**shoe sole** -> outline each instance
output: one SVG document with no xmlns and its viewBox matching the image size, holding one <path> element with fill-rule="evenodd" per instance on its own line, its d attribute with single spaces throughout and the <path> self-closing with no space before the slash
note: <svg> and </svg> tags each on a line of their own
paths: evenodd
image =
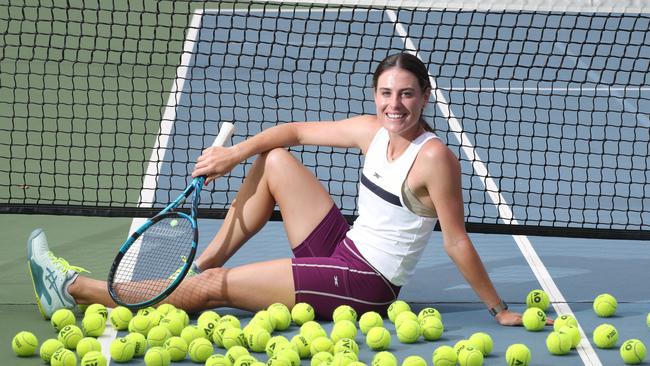
<svg viewBox="0 0 650 366">
<path fill-rule="evenodd" d="M 49 320 L 49 318 L 43 308 L 40 299 L 40 297 L 36 289 L 34 281 L 34 277 L 32 271 L 31 264 L 32 263 L 28 262 L 28 267 L 32 284 L 32 285 L 37 303 L 38 308 L 41 314 L 45 320 Z"/>
</svg>

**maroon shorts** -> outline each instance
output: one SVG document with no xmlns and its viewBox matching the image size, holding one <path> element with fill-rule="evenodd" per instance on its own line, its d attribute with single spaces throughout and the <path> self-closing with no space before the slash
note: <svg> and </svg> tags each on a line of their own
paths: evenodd
<svg viewBox="0 0 650 366">
<path fill-rule="evenodd" d="M 400 287 L 392 284 L 369 264 L 358 251 L 353 241 L 346 237 L 349 225 L 335 204 L 322 221 L 302 243 L 293 250 L 295 257 L 292 261 L 292 267 L 295 290 L 295 301 L 309 303 L 314 307 L 317 317 L 326 320 L 331 319 L 333 311 L 337 306 L 345 304 L 352 306 L 359 315 L 368 311 L 376 311 L 386 316 L 386 309 L 397 297 Z"/>
</svg>

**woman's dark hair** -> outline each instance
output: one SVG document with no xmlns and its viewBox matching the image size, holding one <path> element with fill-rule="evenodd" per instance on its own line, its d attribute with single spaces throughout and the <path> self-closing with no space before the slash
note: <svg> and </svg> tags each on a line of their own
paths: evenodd
<svg viewBox="0 0 650 366">
<path fill-rule="evenodd" d="M 416 78 L 423 94 L 427 89 L 431 89 L 431 85 L 427 68 L 423 62 L 414 55 L 407 53 L 399 53 L 390 55 L 380 62 L 373 75 L 373 89 L 376 90 L 379 77 L 387 70 L 395 67 L 411 72 Z M 434 132 L 433 128 L 420 116 L 420 122 L 425 130 L 430 132 Z"/>
</svg>

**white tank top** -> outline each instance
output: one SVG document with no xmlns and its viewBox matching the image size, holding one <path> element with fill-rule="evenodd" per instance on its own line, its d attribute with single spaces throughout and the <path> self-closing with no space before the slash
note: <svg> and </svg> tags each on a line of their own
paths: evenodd
<svg viewBox="0 0 650 366">
<path fill-rule="evenodd" d="M 382 127 L 374 137 L 367 151 L 359 187 L 358 207 L 359 215 L 347 235 L 355 244 L 360 252 L 372 266 L 394 284 L 400 286 L 404 285 L 412 275 L 437 221 L 437 218 L 419 216 L 409 210 L 405 204 L 401 193 L 403 184 L 419 151 L 425 142 L 436 137 L 433 133 L 425 132 L 415 139 L 402 155 L 392 162 L 387 161 L 387 151 L 389 139 L 388 132 Z"/>
</svg>

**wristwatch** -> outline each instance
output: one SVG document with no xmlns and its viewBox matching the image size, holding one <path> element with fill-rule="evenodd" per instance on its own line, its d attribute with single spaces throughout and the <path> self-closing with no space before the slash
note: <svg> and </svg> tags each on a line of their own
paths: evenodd
<svg viewBox="0 0 650 366">
<path fill-rule="evenodd" d="M 493 307 L 488 309 L 489 313 L 493 316 L 495 316 L 501 312 L 508 309 L 508 305 L 502 300 L 500 300 L 498 304 L 497 304 Z"/>
</svg>

